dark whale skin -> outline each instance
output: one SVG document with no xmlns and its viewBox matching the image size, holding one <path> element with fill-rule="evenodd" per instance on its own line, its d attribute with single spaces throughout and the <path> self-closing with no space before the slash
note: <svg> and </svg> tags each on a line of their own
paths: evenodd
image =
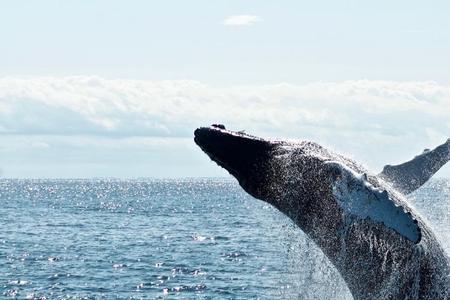
<svg viewBox="0 0 450 300">
<path fill-rule="evenodd" d="M 449 259 L 429 226 L 408 203 L 405 197 L 380 177 L 372 174 L 359 164 L 352 160 L 330 151 L 313 142 L 294 142 L 275 140 L 266 140 L 243 133 L 226 130 L 224 125 L 198 128 L 194 134 L 196 143 L 210 158 L 236 178 L 243 189 L 256 198 L 269 203 L 285 214 L 318 245 L 342 276 L 355 299 L 450 299 L 450 266 Z M 344 200 L 360 201 L 359 196 L 373 195 L 388 203 L 402 219 L 409 221 L 407 228 L 397 224 L 395 217 L 381 221 L 375 218 L 376 214 L 369 210 L 366 217 L 354 210 L 349 210 L 341 205 Z M 337 194 L 335 188 L 343 184 L 350 194 Z M 404 232 L 412 232 L 412 236 L 406 236 Z M 356 185 L 358 189 L 352 189 L 352 185 Z"/>
</svg>

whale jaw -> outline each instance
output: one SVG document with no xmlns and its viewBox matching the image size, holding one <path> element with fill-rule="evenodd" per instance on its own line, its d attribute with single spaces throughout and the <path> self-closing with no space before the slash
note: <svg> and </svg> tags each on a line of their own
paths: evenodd
<svg viewBox="0 0 450 300">
<path fill-rule="evenodd" d="M 261 187 L 265 186 L 263 183 L 267 178 L 268 161 L 273 151 L 280 142 L 266 140 L 249 135 L 242 132 L 227 131 L 223 125 L 213 125 L 209 127 L 202 127 L 195 130 L 194 134 L 195 136 L 194 141 L 210 158 L 236 178 L 242 187 L 249 193 L 258 199 L 265 198 L 265 192 L 255 187 Z"/>
</svg>

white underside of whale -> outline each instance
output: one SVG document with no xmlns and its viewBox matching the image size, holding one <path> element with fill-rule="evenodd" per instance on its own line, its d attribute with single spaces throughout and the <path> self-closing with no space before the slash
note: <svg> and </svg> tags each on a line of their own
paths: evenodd
<svg viewBox="0 0 450 300">
<path fill-rule="evenodd" d="M 376 188 L 366 180 L 364 174 L 358 174 L 344 165 L 338 162 L 328 162 L 340 169 L 340 175 L 333 185 L 333 195 L 344 212 L 355 216 L 364 219 L 368 218 L 372 221 L 382 223 L 386 226 L 394 230 L 414 243 L 419 243 L 421 235 L 420 229 L 416 221 L 409 212 L 406 212 L 402 206 L 396 204 L 389 196 L 387 192 Z"/>
</svg>

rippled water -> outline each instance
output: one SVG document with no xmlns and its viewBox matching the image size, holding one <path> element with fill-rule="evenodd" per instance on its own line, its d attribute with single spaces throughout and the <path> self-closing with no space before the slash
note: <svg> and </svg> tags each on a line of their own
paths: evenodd
<svg viewBox="0 0 450 300">
<path fill-rule="evenodd" d="M 150 299 L 158 298 L 205 299 L 272 299 L 276 298 L 295 299 L 351 299 L 347 289 L 337 273 L 318 249 L 285 217 L 269 206 L 246 195 L 234 181 L 225 179 L 199 179 L 193 180 L 0 180 L 0 297 L 39 299 Z M 449 228 L 450 224 L 450 182 L 446 180 L 434 180 L 413 195 L 413 203 L 432 224 L 447 249 L 450 250 Z"/>
</svg>

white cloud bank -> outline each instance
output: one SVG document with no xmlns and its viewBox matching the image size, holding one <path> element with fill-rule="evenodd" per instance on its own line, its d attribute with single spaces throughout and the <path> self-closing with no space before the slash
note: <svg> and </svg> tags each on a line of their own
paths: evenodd
<svg viewBox="0 0 450 300">
<path fill-rule="evenodd" d="M 207 125 L 212 122 L 221 122 L 237 129 L 248 129 L 266 133 L 282 134 L 293 136 L 314 132 L 351 133 L 363 132 L 388 137 L 423 134 L 448 136 L 450 132 L 450 87 L 431 82 L 408 82 L 404 83 L 366 80 L 335 83 L 314 83 L 306 85 L 281 84 L 249 87 L 214 88 L 195 81 L 162 81 L 112 80 L 89 76 L 83 77 L 52 77 L 25 79 L 15 78 L 0 78 L 0 134 L 89 134 L 113 136 L 160 136 L 183 137 L 191 136 L 192 130 L 199 125 Z"/>
<path fill-rule="evenodd" d="M 249 26 L 253 25 L 258 22 L 262 21 L 262 19 L 260 16 L 252 15 L 233 15 L 235 16 L 230 16 L 226 18 L 223 22 L 223 25 L 228 26 Z"/>
<path fill-rule="evenodd" d="M 264 136 L 278 136 L 314 140 L 334 147 L 379 168 L 385 163 L 402 161 L 426 147 L 432 147 L 450 137 L 450 87 L 431 82 L 348 81 L 337 83 L 315 83 L 304 85 L 283 84 L 247 87 L 214 88 L 195 81 L 162 81 L 112 80 L 95 77 L 83 76 L 79 77 L 11 78 L 0 78 L 0 137 L 47 136 L 83 136 L 94 140 L 100 137 L 118 140 L 138 138 L 179 138 L 190 140 L 196 127 L 223 122 L 229 129 L 242 130 Z M 43 150 L 50 148 L 57 142 L 46 139 L 34 139 L 33 146 Z"/>
</svg>

